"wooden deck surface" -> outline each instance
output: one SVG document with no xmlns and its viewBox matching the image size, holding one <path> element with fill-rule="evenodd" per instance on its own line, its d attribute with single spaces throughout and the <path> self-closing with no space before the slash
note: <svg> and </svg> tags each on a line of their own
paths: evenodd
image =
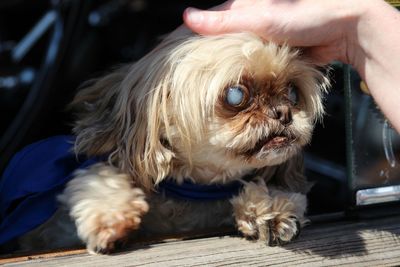
<svg viewBox="0 0 400 267">
<path fill-rule="evenodd" d="M 88 266 L 297 266 L 336 266 L 341 265 L 350 266 L 400 266 L 400 215 L 376 219 L 366 219 L 358 221 L 346 221 L 331 223 L 320 223 L 309 226 L 303 230 L 299 238 L 294 242 L 283 247 L 268 247 L 259 242 L 252 242 L 236 236 L 228 236 L 201 238 L 186 240 L 173 240 L 149 244 L 137 244 L 123 252 L 105 256 L 89 255 L 83 250 L 66 251 L 62 253 L 53 253 L 34 256 L 29 259 L 27 257 L 0 259 L 0 264 L 7 266 L 27 266 L 31 267 L 40 266 L 77 266 L 81 267 Z"/>
</svg>

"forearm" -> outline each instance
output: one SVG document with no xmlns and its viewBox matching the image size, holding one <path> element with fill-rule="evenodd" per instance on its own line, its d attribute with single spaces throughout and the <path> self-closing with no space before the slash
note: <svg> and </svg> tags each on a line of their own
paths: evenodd
<svg viewBox="0 0 400 267">
<path fill-rule="evenodd" d="M 367 84 L 370 92 L 374 98 L 376 102 L 395 128 L 400 132 L 400 33 L 400 12 L 388 5 L 383 1 L 371 0 L 373 1 L 365 1 L 366 9 L 363 15 L 361 15 L 355 30 L 349 38 L 350 45 L 348 53 L 350 62 L 358 71 Z"/>
</svg>

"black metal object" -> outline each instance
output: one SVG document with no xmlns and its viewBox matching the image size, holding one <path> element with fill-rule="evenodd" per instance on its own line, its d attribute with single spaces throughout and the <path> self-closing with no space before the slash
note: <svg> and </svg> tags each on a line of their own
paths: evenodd
<svg viewBox="0 0 400 267">
<path fill-rule="evenodd" d="M 8 95 L 8 100 L 13 109 L 3 111 L 2 115 L 9 118 L 9 123 L 1 126 L 3 130 L 0 141 L 0 169 L 3 169 L 10 158 L 21 146 L 31 141 L 30 135 L 35 127 L 37 127 L 37 122 L 42 120 L 43 116 L 43 112 L 50 111 L 45 109 L 52 101 L 51 97 L 55 78 L 59 69 L 65 50 L 69 43 L 68 41 L 73 31 L 75 20 L 80 7 L 79 1 L 72 2 L 68 6 L 64 6 L 61 2 L 53 1 L 46 3 L 48 1 L 41 1 L 40 9 L 34 11 L 32 16 L 41 16 L 31 25 L 24 25 L 23 29 L 19 29 L 19 25 L 15 27 L 19 32 L 20 39 L 12 41 L 16 44 L 11 47 L 9 54 L 10 60 L 9 69 L 21 69 L 16 76 L 20 78 L 16 80 L 15 85 L 9 88 L 0 87 L 0 95 L 3 99 Z M 0 12 L 6 12 L 10 9 L 17 14 L 21 16 L 26 15 L 30 11 L 20 12 L 15 11 L 22 7 L 18 6 L 7 6 L 7 10 L 0 10 Z M 11 25 L 22 18 L 16 17 L 10 17 L 8 23 Z M 21 0 L 20 5 L 26 5 Z"/>
<path fill-rule="evenodd" d="M 346 134 L 348 201 L 347 207 L 350 211 L 363 207 L 364 209 L 369 206 L 378 205 L 389 202 L 395 202 L 400 200 L 400 135 L 393 129 L 388 121 L 381 112 L 371 96 L 365 93 L 360 89 L 361 79 L 355 70 L 346 65 L 345 67 L 345 89 L 346 111 Z"/>
</svg>

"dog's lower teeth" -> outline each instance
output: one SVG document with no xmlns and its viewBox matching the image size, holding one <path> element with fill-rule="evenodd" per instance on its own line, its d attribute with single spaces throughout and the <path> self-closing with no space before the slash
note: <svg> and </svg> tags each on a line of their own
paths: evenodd
<svg viewBox="0 0 400 267">
<path fill-rule="evenodd" d="M 283 136 L 278 136 L 273 138 L 265 144 L 268 146 L 266 147 L 271 148 L 278 147 L 286 145 L 288 142 L 288 138 Z"/>
</svg>

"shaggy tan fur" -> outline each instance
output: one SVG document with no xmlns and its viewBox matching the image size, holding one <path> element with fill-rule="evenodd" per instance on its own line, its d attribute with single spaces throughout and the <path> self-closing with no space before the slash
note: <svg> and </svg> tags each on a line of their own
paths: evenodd
<svg viewBox="0 0 400 267">
<path fill-rule="evenodd" d="M 299 233 L 300 229 L 307 221 L 304 216 L 307 205 L 306 196 L 299 193 L 290 193 L 279 190 L 273 187 L 268 188 L 262 178 L 258 178 L 258 182 L 252 182 L 247 184 L 239 196 L 232 199 L 231 202 L 233 206 L 234 214 L 238 228 L 245 236 L 258 239 L 266 242 L 271 245 L 278 244 L 283 244 L 290 241 Z"/>
<path fill-rule="evenodd" d="M 104 250 L 113 250 L 114 242 L 125 237 L 130 231 L 138 229 L 141 222 L 141 217 L 148 211 L 149 207 L 145 199 L 145 195 L 141 189 L 132 187 L 132 180 L 129 176 L 119 173 L 115 168 L 101 164 L 96 164 L 84 170 L 80 170 L 76 172 L 75 177 L 68 185 L 63 194 L 59 196 L 60 202 L 70 208 L 69 214 L 76 223 L 78 236 L 87 244 L 87 248 L 89 252 L 93 253 Z"/>
<path fill-rule="evenodd" d="M 306 201 L 305 194 L 309 187 L 302 173 L 302 162 L 299 153 L 304 145 L 310 141 L 314 124 L 323 115 L 322 95 L 328 83 L 325 77 L 295 49 L 266 42 L 253 34 L 243 33 L 214 36 L 197 36 L 183 28 L 169 36 L 155 49 L 138 62 L 121 68 L 93 82 L 78 94 L 71 106 L 77 112 L 75 152 L 89 156 L 109 155 L 108 161 L 85 170 L 79 170 L 60 198 L 76 225 L 78 235 L 91 252 L 106 252 L 112 249 L 116 241 L 125 238 L 129 231 L 139 229 L 156 233 L 167 232 L 174 228 L 178 231 L 234 223 L 244 235 L 273 243 L 282 244 L 291 240 L 297 235 L 305 220 Z M 243 193 L 231 200 L 232 211 L 228 201 L 205 203 L 201 204 L 167 199 L 161 195 L 155 193 L 158 184 L 166 177 L 173 177 L 179 184 L 185 178 L 199 184 L 226 183 L 239 180 L 253 172 L 258 181 L 246 182 Z M 234 107 L 227 102 L 227 92 L 234 86 L 242 87 L 245 97 L 241 104 Z M 291 100 L 291 93 L 296 93 L 297 100 Z"/>
<path fill-rule="evenodd" d="M 248 33 L 206 37 L 198 36 L 184 31 L 173 34 L 155 49 L 135 64 L 120 69 L 98 80 L 90 87 L 80 92 L 71 106 L 79 111 L 77 125 L 74 130 L 77 136 L 76 151 L 90 156 L 110 154 L 110 161 L 123 171 L 130 174 L 139 186 L 150 189 L 169 175 L 179 180 L 185 177 L 190 177 L 196 181 L 207 183 L 211 180 L 218 182 L 228 182 L 247 170 L 280 164 L 293 155 L 304 145 L 310 141 L 314 121 L 323 114 L 321 95 L 325 88 L 317 84 L 324 81 L 324 77 L 309 63 L 300 57 L 298 51 L 264 42 L 254 35 Z M 262 108 L 268 106 L 268 101 L 259 103 L 259 110 L 244 113 L 229 118 L 216 116 L 215 110 L 221 105 L 218 100 L 226 87 L 239 82 L 244 74 L 254 80 L 254 90 L 265 92 L 272 87 L 256 86 L 270 80 L 280 90 L 285 90 L 290 82 L 295 83 L 300 90 L 301 100 L 297 112 L 293 113 L 293 123 L 286 130 L 297 138 L 295 143 L 279 154 L 263 151 L 251 159 L 245 160 L 241 157 L 231 157 L 226 150 L 238 151 L 254 146 L 259 139 L 273 131 L 283 131 L 282 125 L 268 118 Z M 264 113 L 258 121 L 252 121 L 259 117 L 254 113 Z"/>
</svg>

